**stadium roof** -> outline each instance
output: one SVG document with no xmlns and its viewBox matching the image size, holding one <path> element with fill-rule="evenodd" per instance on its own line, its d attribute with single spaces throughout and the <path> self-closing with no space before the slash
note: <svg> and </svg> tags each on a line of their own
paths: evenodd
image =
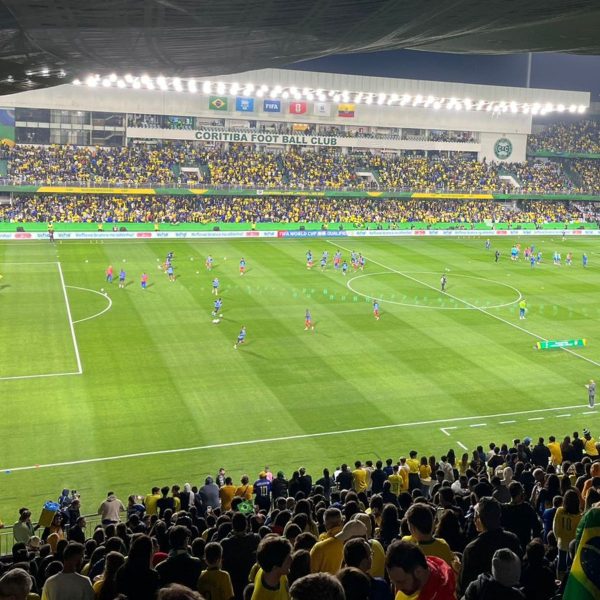
<svg viewBox="0 0 600 600">
<path fill-rule="evenodd" d="M 529 0 L 525 2 L 508 2 L 504 0 L 431 0 L 427 3 L 406 0 L 297 0 L 290 2 L 228 0 L 220 3 L 206 0 L 115 0 L 100 2 L 81 0 L 0 0 L 0 94 L 55 85 L 91 73 L 108 74 L 115 71 L 122 75 L 128 72 L 200 77 L 260 68 L 287 65 L 300 60 L 335 54 L 408 48 L 433 51 L 494 54 L 533 51 L 560 51 L 600 55 L 600 4 L 592 0 Z"/>
</svg>

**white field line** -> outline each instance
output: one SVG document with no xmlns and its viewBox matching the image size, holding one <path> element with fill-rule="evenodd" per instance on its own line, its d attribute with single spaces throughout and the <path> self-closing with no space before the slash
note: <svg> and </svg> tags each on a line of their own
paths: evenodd
<svg viewBox="0 0 600 600">
<path fill-rule="evenodd" d="M 77 290 L 90 292 L 99 295 L 108 300 L 108 306 L 101 311 L 91 316 L 74 321 L 73 320 L 73 324 L 75 324 L 90 320 L 96 318 L 100 316 L 112 308 L 112 300 L 109 296 L 97 291 L 92 289 L 75 286 L 68 285 L 64 287 L 71 289 L 75 289 Z"/>
<path fill-rule="evenodd" d="M 533 417 L 531 418 L 526 419 L 529 421 L 535 421 L 542 420 L 545 418 L 543 417 Z"/>
<path fill-rule="evenodd" d="M 484 427 L 488 425 L 485 423 L 480 423 L 478 424 L 472 424 L 469 426 L 473 428 L 478 427 Z"/>
<path fill-rule="evenodd" d="M 75 375 L 81 375 L 81 372 L 63 372 L 61 373 L 35 374 L 33 375 L 9 376 L 4 376 L 0 377 L 0 381 L 18 380 L 27 379 L 45 378 L 52 377 L 68 376 Z"/>
<path fill-rule="evenodd" d="M 396 273 L 421 285 L 429 288 L 447 297 L 451 298 L 468 306 L 488 316 L 519 330 L 539 340 L 545 341 L 549 341 L 548 339 L 524 328 L 495 314 L 489 312 L 485 309 L 471 303 L 448 292 L 441 292 L 439 288 L 416 278 L 407 273 L 388 266 L 365 255 L 370 262 L 390 271 Z M 600 368 L 600 363 L 567 348 L 561 347 L 560 349 Z M 350 253 L 350 250 L 334 242 L 327 240 L 328 243 L 345 251 Z"/>
<path fill-rule="evenodd" d="M 571 414 L 564 414 L 560 415 L 556 415 L 556 418 L 566 418 L 571 416 Z"/>
<path fill-rule="evenodd" d="M 434 425 L 451 422 L 461 422 L 476 419 L 501 417 L 578 408 L 584 407 L 576 405 L 512 412 L 473 416 L 448 418 L 417 422 L 390 424 L 377 426 L 356 428 L 352 429 L 300 434 L 286 436 L 212 444 L 206 445 L 125 454 L 35 465 L 6 468 L 0 468 L 0 471 L 23 471 L 41 468 L 49 468 L 112 461 L 124 459 L 173 454 L 213 449 L 281 442 L 304 439 L 308 439 L 355 433 L 421 426 Z"/>
<path fill-rule="evenodd" d="M 23 265 L 27 266 L 34 265 L 47 265 L 56 264 L 56 262 L 55 261 L 45 262 L 10 262 L 2 261 L 2 265 L 19 265 L 19 266 Z"/>
<path fill-rule="evenodd" d="M 462 449 L 467 450 L 468 450 L 468 447 L 461 442 L 459 441 L 456 442 Z"/>
<path fill-rule="evenodd" d="M 62 268 L 60 262 L 56 262 L 58 269 L 59 273 L 64 297 L 65 301 L 68 319 L 73 343 L 75 351 L 78 370 L 78 374 L 83 373 L 83 370 L 80 356 L 76 337 L 71 312 L 70 306 L 65 284 Z"/>
<path fill-rule="evenodd" d="M 505 421 L 500 421 L 499 424 L 509 424 L 516 423 L 516 420 L 509 420 Z"/>
</svg>

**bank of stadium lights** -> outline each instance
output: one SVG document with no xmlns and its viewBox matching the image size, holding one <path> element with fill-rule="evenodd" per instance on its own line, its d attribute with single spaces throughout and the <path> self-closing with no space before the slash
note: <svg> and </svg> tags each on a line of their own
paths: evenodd
<svg viewBox="0 0 600 600">
<path fill-rule="evenodd" d="M 346 90 L 327 90 L 320 88 L 314 89 L 307 87 L 273 85 L 257 85 L 252 83 L 199 81 L 195 79 L 182 79 L 178 77 L 166 77 L 162 75 L 153 78 L 146 74 L 139 76 L 128 74 L 120 77 L 113 73 L 107 76 L 91 75 L 82 80 L 76 79 L 73 84 L 107 88 L 111 87 L 141 89 L 196 93 L 201 90 L 203 94 L 236 95 L 289 99 L 314 101 L 328 101 L 371 105 L 375 103 L 379 106 L 421 107 L 436 110 L 443 109 L 461 111 L 484 111 L 495 114 L 519 114 L 544 115 L 555 112 L 561 113 L 584 114 L 587 106 L 572 104 L 568 106 L 562 103 L 523 103 L 505 100 L 498 101 L 464 99 L 427 96 L 420 94 L 413 96 L 407 93 L 361 92 Z"/>
</svg>

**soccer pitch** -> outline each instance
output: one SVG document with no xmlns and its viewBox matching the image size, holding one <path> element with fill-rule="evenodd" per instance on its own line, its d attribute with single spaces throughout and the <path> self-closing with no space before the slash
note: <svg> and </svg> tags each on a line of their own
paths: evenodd
<svg viewBox="0 0 600 600">
<path fill-rule="evenodd" d="M 397 458 L 413 449 L 438 456 L 452 447 L 459 454 L 478 443 L 509 442 L 513 437 L 563 435 L 588 427 L 598 436 L 598 410 L 588 409 L 585 382 L 600 378 L 600 256 L 595 239 L 550 236 L 535 238 L 492 238 L 492 249 L 486 252 L 483 239 L 344 239 L 188 241 L 9 243 L 0 244 L 0 304 L 2 311 L 0 374 L 3 494 L 0 503 L 0 518 L 9 523 L 20 505 L 36 508 L 66 487 L 80 491 L 84 512 L 93 512 L 110 488 L 123 498 L 130 493 L 146 493 L 151 485 L 199 483 L 223 465 L 236 482 L 245 471 L 253 478 L 266 464 L 287 474 L 304 464 L 314 476 L 318 469 L 360 459 Z M 349 260 L 351 249 L 366 256 L 366 269 L 343 276 L 330 265 L 337 249 Z M 514 241 L 534 243 L 545 257 L 538 267 L 508 259 Z M 587 338 L 588 347 L 549 351 L 533 350 L 537 340 Z M 212 323 L 212 277 L 220 278 L 223 319 Z M 172 250 L 177 281 L 170 282 L 159 266 Z M 233 346 L 242 324 L 248 328 L 247 343 L 235 351 Z M 310 308 L 316 330 L 304 331 L 304 312 Z M 527 318 L 519 321 L 518 302 L 523 296 L 528 302 Z M 121 266 L 127 271 L 127 287 L 119 290 L 117 276 Z M 329 252 L 329 267 L 322 273 L 318 263 L 324 250 Z M 381 320 L 373 319 L 372 297 L 380 300 Z M 306 270 L 305 255 L 310 248 L 316 260 L 312 270 Z M 112 263 L 116 281 L 107 285 L 104 273 Z M 139 278 L 144 271 L 149 275 L 149 289 L 142 291 Z M 563 266 L 552 265 L 553 250 L 562 252 Z M 449 278 L 446 295 L 439 291 L 442 272 Z M 247 273 L 240 277 L 238 267 L 241 256 L 247 260 Z M 203 262 L 211 253 L 215 267 L 209 274 Z M 564 266 L 566 252 L 574 252 L 574 265 Z M 582 268 L 583 251 L 591 258 L 587 269 Z M 497 247 L 503 255 L 496 265 L 493 254 Z"/>
</svg>

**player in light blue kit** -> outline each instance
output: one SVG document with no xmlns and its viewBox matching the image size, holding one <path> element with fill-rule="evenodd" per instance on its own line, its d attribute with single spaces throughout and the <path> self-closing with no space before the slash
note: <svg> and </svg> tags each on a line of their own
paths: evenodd
<svg viewBox="0 0 600 600">
<path fill-rule="evenodd" d="M 212 294 L 217 295 L 219 294 L 219 280 L 218 278 L 214 278 L 212 282 Z"/>
<path fill-rule="evenodd" d="M 175 281 L 174 269 L 171 263 L 170 262 L 167 268 L 167 274 L 170 281 L 173 282 Z"/>
<path fill-rule="evenodd" d="M 491 243 L 489 239 L 486 239 L 485 245 L 485 249 L 488 250 L 490 250 L 491 246 Z"/>
<path fill-rule="evenodd" d="M 532 254 L 531 253 L 530 260 L 530 264 L 531 268 L 534 268 L 536 264 L 536 259 L 534 255 Z"/>
<path fill-rule="evenodd" d="M 583 267 L 586 268 L 588 264 L 588 257 L 586 253 L 584 253 L 582 257 L 582 259 Z"/>
<path fill-rule="evenodd" d="M 212 316 L 214 317 L 221 316 L 220 311 L 222 307 L 222 300 L 219 296 L 214 302 L 214 307 L 212 312 Z"/>
<path fill-rule="evenodd" d="M 323 271 L 326 269 L 327 263 L 327 258 L 324 256 L 323 256 L 320 262 L 320 267 L 322 272 Z"/>
<path fill-rule="evenodd" d="M 347 275 L 348 267 L 347 261 L 344 261 L 342 265 L 342 272 L 345 277 Z"/>
<path fill-rule="evenodd" d="M 243 325 L 237 337 L 237 341 L 234 345 L 234 349 L 237 349 L 239 344 L 240 345 L 245 343 L 246 333 L 246 329 Z"/>
<path fill-rule="evenodd" d="M 124 269 L 122 268 L 120 269 L 119 278 L 119 288 L 124 288 L 125 286 L 126 273 Z"/>
<path fill-rule="evenodd" d="M 538 251 L 537 256 L 537 262 L 539 265 L 542 261 L 542 252 L 540 251 Z"/>
</svg>

